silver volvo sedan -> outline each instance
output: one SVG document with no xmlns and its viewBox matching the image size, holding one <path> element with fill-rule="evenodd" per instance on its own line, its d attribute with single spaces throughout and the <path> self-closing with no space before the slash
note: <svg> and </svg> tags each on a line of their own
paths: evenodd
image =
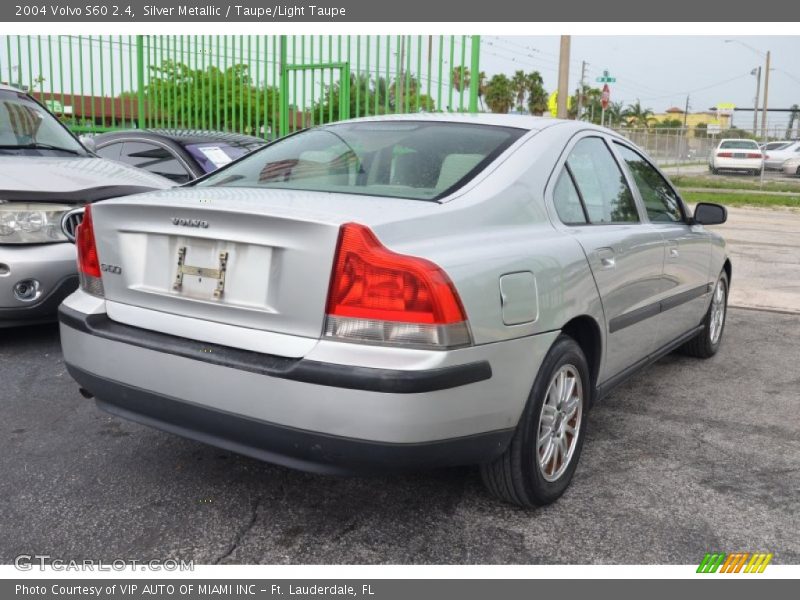
<svg viewBox="0 0 800 600">
<path fill-rule="evenodd" d="M 724 207 L 700 203 L 691 214 L 675 189 L 643 153 L 623 137 L 586 123 L 517 116 L 410 115 L 360 119 L 322 126 L 291 135 L 186 187 L 100 202 L 88 208 L 77 237 L 81 286 L 59 309 L 66 366 L 85 394 L 113 414 L 280 465 L 327 473 L 478 464 L 488 489 L 501 499 L 524 506 L 546 505 L 561 496 L 573 476 L 585 437 L 589 407 L 635 371 L 676 348 L 703 359 L 716 354 L 723 333 L 731 268 L 723 240 L 704 227 L 726 221 Z"/>
</svg>

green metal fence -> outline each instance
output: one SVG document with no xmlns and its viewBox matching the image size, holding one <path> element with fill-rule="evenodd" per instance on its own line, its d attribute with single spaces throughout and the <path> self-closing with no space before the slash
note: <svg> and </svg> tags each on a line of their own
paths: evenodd
<svg viewBox="0 0 800 600">
<path fill-rule="evenodd" d="M 352 117 L 425 111 L 477 111 L 480 79 L 470 75 L 480 73 L 480 41 L 478 36 L 242 36 L 175 35 L 171 36 L 0 36 L 0 81 L 28 90 L 77 133 L 98 132 L 132 127 L 153 128 L 210 129 L 239 132 L 270 138 L 313 125 Z"/>
</svg>

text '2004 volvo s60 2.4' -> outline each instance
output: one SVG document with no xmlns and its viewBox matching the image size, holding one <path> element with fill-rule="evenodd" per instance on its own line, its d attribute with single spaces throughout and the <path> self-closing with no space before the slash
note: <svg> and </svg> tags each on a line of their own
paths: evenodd
<svg viewBox="0 0 800 600">
<path fill-rule="evenodd" d="M 700 358 L 714 355 L 721 340 L 731 273 L 723 240 L 703 227 L 725 221 L 725 208 L 701 203 L 691 216 L 672 185 L 633 144 L 609 131 L 578 122 L 511 116 L 411 116 L 361 118 L 293 134 L 191 185 L 179 189 L 105 201 L 88 209 L 77 238 L 82 288 L 64 302 L 60 312 L 62 340 L 67 368 L 84 391 L 111 413 L 264 460 L 301 469 L 335 472 L 479 464 L 487 487 L 498 497 L 526 507 L 552 502 L 564 492 L 577 466 L 591 404 L 639 367 L 680 346 Z"/>
</svg>

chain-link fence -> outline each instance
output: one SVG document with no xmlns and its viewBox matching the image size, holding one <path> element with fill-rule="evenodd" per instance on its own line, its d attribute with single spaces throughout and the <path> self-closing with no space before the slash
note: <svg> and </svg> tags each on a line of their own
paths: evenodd
<svg viewBox="0 0 800 600">
<path fill-rule="evenodd" d="M 644 149 L 657 164 L 662 167 L 698 164 L 704 164 L 721 139 L 730 138 L 744 138 L 753 139 L 759 142 L 796 139 L 795 130 L 790 130 L 788 138 L 786 127 L 768 128 L 765 136 L 760 129 L 755 136 L 751 130 L 737 128 L 710 132 L 695 128 L 662 128 L 658 127 L 640 128 L 615 128 L 616 132 L 631 140 L 635 144 Z"/>
</svg>

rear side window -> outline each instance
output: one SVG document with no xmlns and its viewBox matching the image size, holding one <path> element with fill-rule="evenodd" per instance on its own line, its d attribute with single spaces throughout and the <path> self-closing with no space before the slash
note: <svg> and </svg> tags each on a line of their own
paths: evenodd
<svg viewBox="0 0 800 600">
<path fill-rule="evenodd" d="M 587 224 L 587 218 L 579 195 L 572 179 L 571 175 L 566 168 L 561 173 L 555 187 L 553 196 L 555 208 L 559 218 L 562 222 L 569 225 L 582 224 Z"/>
<path fill-rule="evenodd" d="M 198 186 L 227 186 L 301 190 L 406 198 L 420 200 L 436 200 L 463 186 L 525 133 L 523 129 L 463 123 L 389 120 L 335 124 L 316 128 L 284 138 L 200 182 Z"/>
<path fill-rule="evenodd" d="M 589 137 L 581 140 L 576 144 L 567 160 L 567 166 L 572 174 L 590 223 L 595 224 L 626 223 L 639 222 L 639 216 L 633 196 L 622 171 L 603 140 L 595 137 Z"/>
<path fill-rule="evenodd" d="M 616 144 L 618 150 L 631 172 L 644 202 L 648 217 L 653 222 L 679 222 L 683 220 L 680 199 L 668 183 L 640 154 L 621 144 Z"/>
<path fill-rule="evenodd" d="M 116 143 L 112 143 L 96 149 L 95 153 L 99 156 L 106 159 L 119 161 L 121 156 L 122 142 L 118 142 Z"/>
<path fill-rule="evenodd" d="M 189 172 L 173 154 L 163 147 L 153 144 L 142 142 L 125 141 L 122 147 L 120 158 L 121 161 L 136 167 L 141 168 L 169 179 L 180 184 L 185 183 L 193 179 Z"/>
</svg>

